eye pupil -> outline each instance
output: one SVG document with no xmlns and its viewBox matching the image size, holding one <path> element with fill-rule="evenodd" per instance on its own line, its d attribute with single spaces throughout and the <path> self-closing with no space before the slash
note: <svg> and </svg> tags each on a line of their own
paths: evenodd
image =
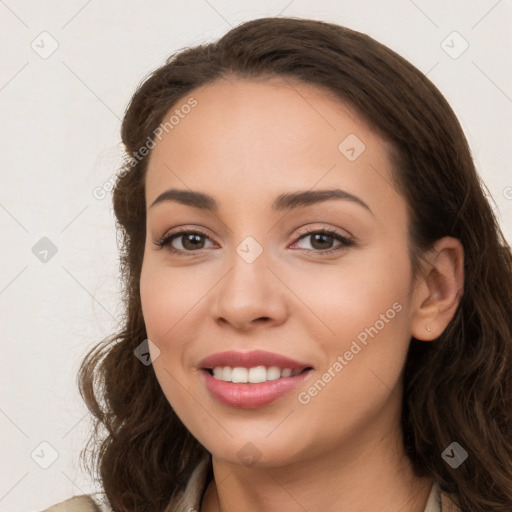
<svg viewBox="0 0 512 512">
<path fill-rule="evenodd" d="M 183 246 L 187 249 L 193 250 L 203 248 L 204 242 L 202 235 L 192 233 L 183 237 Z M 190 243 L 191 244 L 188 248 L 186 245 Z"/>
<path fill-rule="evenodd" d="M 316 249 L 326 249 L 331 248 L 333 239 L 334 238 L 330 235 L 321 233 L 317 233 L 317 234 L 312 235 L 312 241 L 311 245 Z M 315 248 L 315 245 L 320 245 L 319 247 L 317 246 Z"/>
</svg>

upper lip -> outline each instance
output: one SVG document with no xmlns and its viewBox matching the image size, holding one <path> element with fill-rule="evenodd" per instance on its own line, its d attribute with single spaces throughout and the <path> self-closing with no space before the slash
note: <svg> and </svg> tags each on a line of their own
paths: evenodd
<svg viewBox="0 0 512 512">
<path fill-rule="evenodd" d="M 278 354 L 260 350 L 256 350 L 248 352 L 227 351 L 216 353 L 206 357 L 199 363 L 199 367 L 206 369 L 211 369 L 215 367 L 237 367 L 252 368 L 258 366 L 286 368 L 294 370 L 302 370 L 306 368 L 311 368 L 311 365 L 297 361 L 285 356 Z"/>
</svg>

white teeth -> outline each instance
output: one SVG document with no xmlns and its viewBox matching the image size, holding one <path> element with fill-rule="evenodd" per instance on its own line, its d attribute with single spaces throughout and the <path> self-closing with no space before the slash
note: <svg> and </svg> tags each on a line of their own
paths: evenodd
<svg viewBox="0 0 512 512">
<path fill-rule="evenodd" d="M 248 374 L 249 372 L 247 368 L 240 367 L 236 367 L 232 369 L 231 380 L 234 383 L 247 383 L 248 379 Z"/>
<path fill-rule="evenodd" d="M 281 372 L 280 368 L 274 366 L 267 369 L 267 377 L 266 375 L 267 380 L 275 380 L 280 378 L 281 376 Z"/>
<path fill-rule="evenodd" d="M 257 366 L 259 367 L 254 367 L 249 369 L 248 382 L 253 383 L 258 383 L 265 382 L 267 379 L 267 372 L 265 367 L 263 366 Z"/>
<path fill-rule="evenodd" d="M 214 378 L 228 382 L 239 383 L 259 383 L 295 376 L 302 372 L 299 370 L 292 370 L 288 368 L 281 369 L 274 366 L 267 368 L 264 366 L 258 366 L 247 369 L 249 368 L 239 367 L 215 367 L 212 369 Z"/>
</svg>

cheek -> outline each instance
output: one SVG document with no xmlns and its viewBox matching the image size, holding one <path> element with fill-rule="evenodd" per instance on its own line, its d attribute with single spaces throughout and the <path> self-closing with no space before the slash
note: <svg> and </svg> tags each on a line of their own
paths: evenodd
<svg viewBox="0 0 512 512">
<path fill-rule="evenodd" d="M 298 411 L 304 413 L 314 425 L 312 431 L 323 431 L 322 440 L 315 438 L 314 443 L 327 445 L 342 435 L 350 435 L 372 422 L 386 403 L 394 403 L 390 410 L 398 415 L 400 378 L 410 341 L 409 304 L 410 267 L 407 258 L 386 256 L 382 251 L 377 257 L 338 269 L 335 274 L 322 271 L 307 280 L 316 282 L 314 290 L 302 284 L 304 299 L 331 330 L 331 335 L 323 336 L 321 347 L 325 354 L 323 365 L 319 370 L 314 381 L 309 382 L 298 397 Z"/>
<path fill-rule="evenodd" d="M 187 415 L 182 412 L 187 410 L 187 394 L 185 390 L 188 386 L 184 362 L 187 343 L 194 335 L 194 331 L 197 327 L 197 322 L 192 322 L 194 305 L 198 302 L 200 291 L 184 270 L 173 271 L 160 265 L 148 258 L 143 264 L 140 281 L 140 287 L 142 310 L 148 338 L 159 348 L 158 356 L 153 361 L 153 369 L 164 393 L 174 410 L 183 420 L 187 420 Z"/>
<path fill-rule="evenodd" d="M 179 396 L 180 390 L 176 387 L 178 382 L 182 382 L 182 367 L 184 338 L 179 334 L 187 318 L 187 313 L 190 309 L 189 304 L 192 300 L 190 287 L 180 287 L 180 279 L 169 280 L 165 269 L 156 270 L 149 262 L 144 262 L 141 275 L 140 287 L 142 310 L 145 325 L 148 338 L 159 348 L 158 357 L 153 359 L 153 367 L 161 387 L 170 403 L 172 397 Z"/>
<path fill-rule="evenodd" d="M 149 339 L 155 339 L 158 345 L 168 343 L 176 332 L 182 331 L 188 327 L 193 328 L 194 324 L 189 322 L 193 315 L 193 310 L 208 291 L 208 286 L 192 267 L 175 270 L 158 265 L 149 259 L 143 263 L 140 282 L 140 290 L 143 315 Z"/>
<path fill-rule="evenodd" d="M 390 391 L 397 385 L 405 362 L 411 334 L 409 317 L 411 272 L 407 251 L 398 252 L 395 245 L 394 249 L 367 252 L 360 256 L 356 254 L 345 260 L 344 264 L 336 268 L 319 268 L 316 273 L 312 271 L 307 282 L 302 282 L 299 294 L 330 330 L 330 334 L 322 336 L 321 348 L 325 355 L 317 379 L 305 389 L 299 400 L 313 416 L 326 417 L 326 408 L 330 411 L 329 415 L 335 423 L 340 414 L 347 420 L 347 425 L 359 424 L 377 411 L 388 398 Z"/>
<path fill-rule="evenodd" d="M 402 336 L 390 342 L 396 343 L 407 338 L 408 309 L 410 297 L 411 269 L 407 251 L 396 251 L 396 246 L 388 251 L 378 249 L 351 253 L 337 265 L 325 265 L 311 266 L 305 271 L 297 271 L 290 274 L 287 282 L 294 283 L 291 287 L 307 307 L 328 329 L 324 331 L 338 349 L 361 333 L 364 339 L 365 329 L 375 326 L 383 335 L 391 331 L 402 332 Z M 298 276 L 308 275 L 307 280 Z"/>
</svg>

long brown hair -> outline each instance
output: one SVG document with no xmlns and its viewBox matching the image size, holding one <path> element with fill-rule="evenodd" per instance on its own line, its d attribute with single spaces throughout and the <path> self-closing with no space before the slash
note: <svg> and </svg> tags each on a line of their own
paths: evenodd
<svg viewBox="0 0 512 512">
<path fill-rule="evenodd" d="M 393 51 L 364 34 L 325 22 L 291 18 L 264 18 L 240 24 L 216 42 L 182 50 L 171 57 L 142 83 L 132 98 L 122 123 L 122 138 L 128 157 L 118 176 L 112 199 L 120 233 L 121 271 L 124 286 L 125 312 L 122 330 L 93 348 L 84 360 L 79 375 L 80 391 L 95 419 L 96 428 L 83 455 L 96 471 L 112 509 L 119 512 L 163 511 L 172 496 L 183 488 L 194 466 L 207 453 L 176 416 L 161 389 L 151 366 L 144 366 L 134 355 L 134 350 L 147 337 L 140 303 L 139 282 L 145 242 L 145 215 L 144 180 L 148 158 L 139 158 L 140 149 L 155 139 L 155 131 L 171 108 L 186 100 L 196 88 L 226 76 L 250 78 L 279 77 L 316 85 L 356 108 L 361 117 L 392 146 L 396 186 L 409 204 L 409 242 L 415 271 L 422 253 L 443 235 L 459 238 L 465 250 L 465 282 L 461 301 L 452 321 L 438 339 L 429 344 L 412 339 L 404 371 L 404 394 L 402 416 L 404 447 L 418 476 L 432 476 L 465 512 L 512 511 L 512 258 L 478 176 L 463 131 L 453 111 L 436 87 L 416 68 Z M 440 455 L 454 440 L 468 452 L 468 459 L 455 470 Z"/>
</svg>

